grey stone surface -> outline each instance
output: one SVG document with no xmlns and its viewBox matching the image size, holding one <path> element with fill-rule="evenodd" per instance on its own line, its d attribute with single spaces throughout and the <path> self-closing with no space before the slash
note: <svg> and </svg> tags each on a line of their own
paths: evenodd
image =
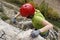
<svg viewBox="0 0 60 40">
<path fill-rule="evenodd" d="M 6 23 L 0 19 L 0 40 L 46 40 L 40 36 L 39 36 L 35 38 L 31 38 L 30 35 L 32 30 L 31 29 L 26 31 L 23 31 L 18 28 L 14 27 L 13 26 Z"/>
<path fill-rule="evenodd" d="M 6 2 L 2 0 L 0 0 L 0 1 L 4 6 L 8 7 L 17 11 L 19 11 L 19 7 L 16 6 L 12 4 Z"/>
</svg>

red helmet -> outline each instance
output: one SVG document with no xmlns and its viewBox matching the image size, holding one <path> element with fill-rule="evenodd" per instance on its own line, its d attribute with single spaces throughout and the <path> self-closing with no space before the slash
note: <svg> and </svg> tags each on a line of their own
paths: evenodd
<svg viewBox="0 0 60 40">
<path fill-rule="evenodd" d="M 27 17 L 33 15 L 34 15 L 35 9 L 33 5 L 29 3 L 27 3 L 23 5 L 20 7 L 20 13 L 23 17 Z"/>
</svg>

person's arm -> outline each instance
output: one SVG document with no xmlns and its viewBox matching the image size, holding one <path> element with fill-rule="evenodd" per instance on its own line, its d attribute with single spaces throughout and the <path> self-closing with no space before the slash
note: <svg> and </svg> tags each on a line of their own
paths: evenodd
<svg viewBox="0 0 60 40">
<path fill-rule="evenodd" d="M 46 20 L 43 20 L 42 23 L 44 26 L 44 27 L 40 29 L 39 28 L 40 32 L 44 32 L 49 30 L 53 28 L 53 25 Z"/>
<path fill-rule="evenodd" d="M 42 25 L 44 25 L 44 27 L 40 29 L 32 31 L 31 33 L 31 37 L 34 38 L 38 36 L 39 34 L 47 31 L 53 28 L 53 25 L 44 19 L 42 22 Z"/>
<path fill-rule="evenodd" d="M 16 23 L 16 19 L 19 15 L 21 13 L 17 13 L 12 19 L 12 22 L 15 23 Z"/>
<path fill-rule="evenodd" d="M 21 13 L 17 13 L 14 17 L 15 18 L 17 18 L 20 14 Z"/>
</svg>

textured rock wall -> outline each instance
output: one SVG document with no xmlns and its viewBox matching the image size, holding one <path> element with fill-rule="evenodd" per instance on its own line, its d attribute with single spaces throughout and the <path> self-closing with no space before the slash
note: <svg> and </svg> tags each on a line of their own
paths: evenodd
<svg viewBox="0 0 60 40">
<path fill-rule="evenodd" d="M 36 38 L 31 38 L 30 35 L 32 30 L 31 29 L 26 31 L 23 31 L 18 28 L 16 28 L 13 26 L 6 23 L 0 19 L 0 40 L 46 40 L 40 36 L 39 36 Z"/>
</svg>

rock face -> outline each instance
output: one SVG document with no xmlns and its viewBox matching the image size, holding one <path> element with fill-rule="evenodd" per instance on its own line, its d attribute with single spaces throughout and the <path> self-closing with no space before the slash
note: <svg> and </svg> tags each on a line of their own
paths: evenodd
<svg viewBox="0 0 60 40">
<path fill-rule="evenodd" d="M 30 35 L 32 30 L 31 29 L 26 31 L 23 31 L 17 28 L 13 27 L 13 26 L 6 23 L 0 19 L 0 40 L 46 40 L 40 36 L 39 36 L 36 38 L 31 38 Z"/>
</svg>

